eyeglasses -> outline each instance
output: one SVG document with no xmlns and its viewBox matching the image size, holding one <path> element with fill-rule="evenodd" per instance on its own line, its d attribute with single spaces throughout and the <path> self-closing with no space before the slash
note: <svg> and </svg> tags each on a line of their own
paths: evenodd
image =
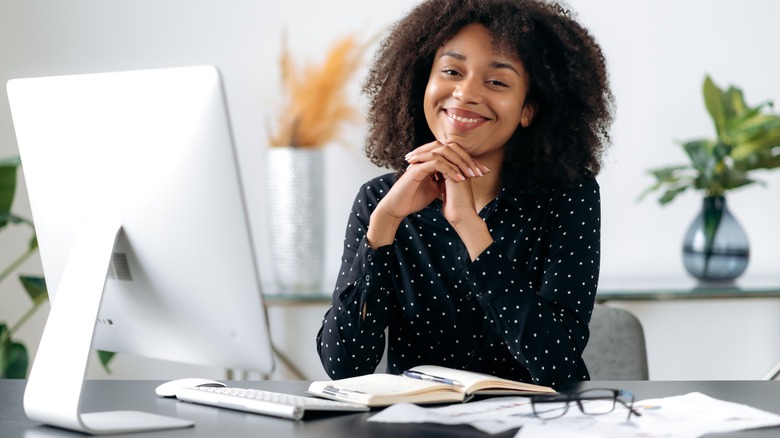
<svg viewBox="0 0 780 438">
<path fill-rule="evenodd" d="M 628 409 L 628 420 L 632 415 L 641 416 L 641 414 L 633 408 L 634 396 L 630 391 L 614 389 L 588 389 L 580 392 L 553 394 L 539 394 L 531 397 L 531 403 L 534 415 L 541 419 L 554 419 L 563 416 L 568 410 L 569 405 L 574 401 L 582 413 L 588 415 L 601 415 L 613 412 L 618 402 Z"/>
</svg>

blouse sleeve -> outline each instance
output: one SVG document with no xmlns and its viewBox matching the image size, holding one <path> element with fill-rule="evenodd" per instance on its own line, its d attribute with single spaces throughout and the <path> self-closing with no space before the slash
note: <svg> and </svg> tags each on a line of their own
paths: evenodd
<svg viewBox="0 0 780 438">
<path fill-rule="evenodd" d="M 590 180 L 564 193 L 551 206 L 545 235 L 547 240 L 537 257 L 543 258 L 543 263 L 531 263 L 532 268 L 520 270 L 505 254 L 511 254 L 503 240 L 498 239 L 466 269 L 465 277 L 496 332 L 504 341 L 514 358 L 529 371 L 535 383 L 554 387 L 565 382 L 589 379 L 581 357 L 589 336 L 588 324 L 594 303 L 598 280 L 600 257 L 600 202 L 598 185 L 595 180 Z"/>
<path fill-rule="evenodd" d="M 372 195 L 368 185 L 364 185 L 354 202 L 348 221 L 344 242 L 342 261 L 330 309 L 325 314 L 317 338 L 317 349 L 324 368 L 332 379 L 337 379 L 373 373 L 383 354 L 392 286 L 393 246 L 387 245 L 374 250 L 367 243 L 366 234 L 370 215 L 378 201 Z"/>
</svg>

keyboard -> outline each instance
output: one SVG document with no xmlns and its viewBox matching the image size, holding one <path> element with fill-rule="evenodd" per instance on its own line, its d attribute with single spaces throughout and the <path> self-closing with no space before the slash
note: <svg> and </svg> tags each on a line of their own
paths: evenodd
<svg viewBox="0 0 780 438">
<path fill-rule="evenodd" d="M 253 389 L 222 387 L 190 387 L 177 390 L 176 397 L 180 400 L 200 404 L 296 420 L 300 420 L 306 411 L 352 411 L 357 412 L 370 410 L 367 406 L 312 397 L 299 396 L 276 392 Z"/>
</svg>

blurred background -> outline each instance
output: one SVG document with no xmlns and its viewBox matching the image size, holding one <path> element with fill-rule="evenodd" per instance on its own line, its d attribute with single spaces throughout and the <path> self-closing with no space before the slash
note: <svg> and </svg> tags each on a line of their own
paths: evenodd
<svg viewBox="0 0 780 438">
<path fill-rule="evenodd" d="M 719 86 L 738 85 L 744 92 L 748 104 L 780 100 L 780 58 L 777 54 L 779 2 L 772 0 L 571 0 L 567 3 L 600 43 L 607 59 L 617 106 L 612 141 L 599 182 L 602 190 L 602 288 L 660 287 L 664 284 L 694 285 L 683 269 L 680 247 L 685 231 L 701 207 L 701 193 L 688 192 L 663 208 L 652 195 L 638 203 L 638 195 L 654 181 L 646 172 L 650 168 L 688 162 L 677 142 L 715 134 L 702 99 L 701 86 L 708 73 Z M 413 0 L 383 2 L 359 0 L 310 1 L 219 0 L 4 0 L 0 5 L 0 83 L 13 78 L 209 64 L 216 65 L 222 72 L 239 157 L 265 291 L 272 294 L 275 288 L 270 267 L 264 180 L 264 156 L 268 148 L 268 128 L 281 107 L 279 60 L 282 34 L 286 31 L 291 55 L 301 62 L 320 62 L 334 41 L 350 33 L 367 41 L 384 31 L 418 2 Z M 339 266 L 344 227 L 353 198 L 362 182 L 387 170 L 375 168 L 362 154 L 363 124 L 346 130 L 346 143 L 326 146 L 325 295 L 331 292 Z M 728 194 L 729 207 L 746 230 L 751 244 L 750 266 L 737 283 L 780 285 L 780 172 L 757 175 L 767 186 L 754 185 Z M 269 308 L 275 342 L 312 378 L 325 377 L 315 353 L 315 336 L 327 304 Z M 110 376 L 94 366 L 89 377 L 138 378 L 170 378 L 188 374 L 218 374 L 222 372 L 120 356 Z M 10 281 L 0 288 L 0 321 L 15 321 L 30 305 L 21 287 Z M 0 92 L 0 158 L 18 154 L 4 86 Z M 29 232 L 10 230 L 0 234 L 0 266 L 4 266 L 25 246 Z M 44 309 L 18 335 L 34 353 L 46 315 Z M 761 378 L 757 370 L 769 370 L 780 357 L 780 352 L 772 352 L 753 370 L 735 378 Z M 349 86 L 357 105 L 364 105 L 359 91 L 368 61 Z M 30 218 L 23 181 L 13 210 Z M 663 366 L 651 364 L 651 377 L 686 378 Z M 41 273 L 40 261 L 36 257 L 21 268 L 23 272 Z M 675 318 L 690 319 L 697 308 L 679 308 Z M 767 320 L 776 321 L 779 309 L 775 303 Z M 274 378 L 291 377 L 281 365 Z M 723 372 L 714 378 L 736 377 Z"/>
</svg>

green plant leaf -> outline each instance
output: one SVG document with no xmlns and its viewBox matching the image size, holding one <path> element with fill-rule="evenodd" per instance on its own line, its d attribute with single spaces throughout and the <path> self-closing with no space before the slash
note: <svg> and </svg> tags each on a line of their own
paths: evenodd
<svg viewBox="0 0 780 438">
<path fill-rule="evenodd" d="M 732 152 L 732 156 L 734 163 L 734 168 L 744 172 L 746 172 L 757 169 L 772 169 L 778 167 L 778 158 L 780 155 L 780 146 L 773 148 L 765 148 L 763 145 L 754 143 L 742 143 Z"/>
<path fill-rule="evenodd" d="M 23 344 L 13 341 L 8 334 L 8 328 L 5 323 L 0 323 L 0 339 L 7 339 L 7 341 L 0 345 L 0 378 L 8 378 L 21 379 L 26 378 L 29 364 L 29 356 L 26 348 Z"/>
<path fill-rule="evenodd" d="M 0 158 L 0 167 L 5 166 L 10 166 L 17 167 L 21 164 L 21 160 L 19 156 L 8 156 L 10 157 Z"/>
<path fill-rule="evenodd" d="M 28 244 L 28 250 L 32 251 L 38 249 L 39 246 L 36 233 L 35 235 L 34 233 Z"/>
<path fill-rule="evenodd" d="M 710 175 L 713 171 L 715 164 L 715 158 L 712 152 L 715 149 L 717 142 L 709 139 L 700 139 L 682 143 L 682 147 L 690 159 L 694 168 L 698 171 L 705 174 Z"/>
<path fill-rule="evenodd" d="M 638 200 L 641 200 L 650 193 L 666 187 L 667 193 L 658 200 L 663 204 L 668 203 L 670 199 L 676 196 L 677 189 L 682 186 L 692 186 L 697 175 L 697 171 L 689 165 L 678 165 L 652 169 L 648 172 L 656 179 L 655 183 L 645 189 L 640 195 Z"/>
<path fill-rule="evenodd" d="M 739 116 L 750 110 L 750 109 L 746 103 L 744 97 L 742 90 L 731 85 L 726 91 L 725 94 L 727 113 L 727 119 L 731 119 Z"/>
<path fill-rule="evenodd" d="M 759 114 L 750 118 L 733 123 L 732 134 L 733 141 L 735 145 L 745 142 L 759 142 L 769 148 L 780 145 L 780 117 L 768 114 Z"/>
<path fill-rule="evenodd" d="M 714 123 L 718 137 L 722 137 L 725 132 L 727 122 L 733 115 L 730 104 L 726 95 L 712 80 L 707 74 L 703 86 L 703 94 L 706 107 Z"/>
<path fill-rule="evenodd" d="M 111 372 L 109 365 L 116 353 L 102 350 L 96 350 L 99 359 L 102 366 L 106 373 L 110 374 Z"/>
<path fill-rule="evenodd" d="M 712 158 L 714 162 L 715 171 L 717 170 L 717 166 L 723 163 L 724 159 L 730 155 L 732 148 L 729 144 L 719 141 L 712 143 L 711 150 Z"/>
<path fill-rule="evenodd" d="M 681 178 L 680 173 L 691 169 L 691 167 L 687 165 L 675 165 L 677 166 L 672 166 L 654 169 L 650 170 L 650 174 L 654 176 L 659 182 L 675 182 Z"/>
<path fill-rule="evenodd" d="M 48 296 L 47 286 L 44 277 L 36 276 L 30 276 L 20 275 L 19 279 L 27 293 L 33 302 L 35 304 L 39 304 L 49 299 Z"/>
<path fill-rule="evenodd" d="M 13 201 L 16 188 L 16 172 L 19 162 L 12 159 L 0 160 L 0 228 L 4 227 L 8 224 L 10 216 L 10 211 Z"/>
<path fill-rule="evenodd" d="M 770 157 L 762 159 L 758 164 L 746 170 L 762 169 L 767 170 L 775 169 L 780 167 L 780 155 L 775 155 Z"/>
<path fill-rule="evenodd" d="M 772 114 L 773 101 L 766 101 L 752 107 L 747 104 L 741 88 L 731 86 L 725 91 L 716 85 L 709 75 L 703 81 L 702 91 L 706 108 L 713 121 L 717 135 L 714 139 L 695 139 L 680 143 L 691 162 L 690 166 L 670 166 L 649 170 L 656 182 L 641 193 L 640 200 L 650 192 L 665 190 L 659 201 L 662 205 L 672 201 L 675 197 L 689 188 L 700 190 L 708 196 L 723 196 L 726 191 L 761 182 L 748 174 L 754 170 L 768 170 L 780 168 L 780 115 Z"/>
<path fill-rule="evenodd" d="M 677 196 L 687 190 L 691 186 L 687 185 L 676 187 L 668 190 L 659 198 L 659 202 L 661 205 L 665 205 L 669 203 Z"/>
<path fill-rule="evenodd" d="M 723 173 L 721 177 L 721 186 L 723 190 L 719 193 L 711 193 L 710 196 L 722 195 L 727 190 L 731 190 L 751 184 L 756 183 L 756 180 L 748 177 L 747 173 L 735 169 L 731 169 L 728 171 Z"/>
</svg>

